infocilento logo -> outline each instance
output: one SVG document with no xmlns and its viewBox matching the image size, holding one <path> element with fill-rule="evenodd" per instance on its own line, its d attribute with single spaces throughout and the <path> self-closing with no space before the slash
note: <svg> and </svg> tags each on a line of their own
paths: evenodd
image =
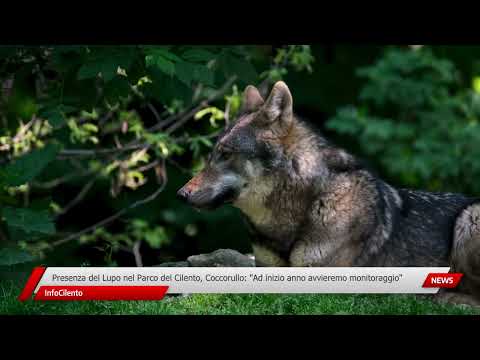
<svg viewBox="0 0 480 360">
<path fill-rule="evenodd" d="M 165 294 L 200 293 L 332 293 L 436 294 L 441 288 L 456 288 L 462 277 L 462 273 L 449 273 L 450 268 L 444 267 L 429 268 L 423 267 L 337 267 L 333 268 L 319 267 L 298 268 L 292 267 L 261 267 L 257 268 L 237 267 L 163 267 L 35 267 L 18 299 L 24 302 L 33 295 L 33 299 L 38 301 L 119 300 L 162 300 Z"/>
</svg>

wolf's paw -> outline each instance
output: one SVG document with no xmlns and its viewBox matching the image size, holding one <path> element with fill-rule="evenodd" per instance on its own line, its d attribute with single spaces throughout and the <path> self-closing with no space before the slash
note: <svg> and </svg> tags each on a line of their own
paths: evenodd
<svg viewBox="0 0 480 360">
<path fill-rule="evenodd" d="M 432 297 L 434 301 L 445 304 L 451 304 L 467 306 L 475 307 L 480 309 L 480 299 L 477 298 L 469 294 L 453 292 L 440 292 Z"/>
</svg>

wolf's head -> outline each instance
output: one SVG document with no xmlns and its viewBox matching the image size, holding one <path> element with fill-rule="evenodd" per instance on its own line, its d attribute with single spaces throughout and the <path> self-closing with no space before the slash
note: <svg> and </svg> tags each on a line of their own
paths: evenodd
<svg viewBox="0 0 480 360">
<path fill-rule="evenodd" d="M 293 146 L 294 139 L 289 139 L 293 125 L 293 119 L 292 96 L 285 82 L 277 82 L 265 101 L 254 86 L 249 86 L 244 90 L 242 106 L 238 116 L 219 138 L 215 145 L 204 169 L 194 177 L 178 191 L 178 196 L 194 207 L 211 209 L 223 204 L 236 201 L 246 197 L 253 193 L 261 191 L 258 181 L 266 176 L 281 165 L 288 147 Z M 267 186 L 265 181 L 262 186 Z"/>
<path fill-rule="evenodd" d="M 237 117 L 218 139 L 209 157 L 205 168 L 178 191 L 178 196 L 194 207 L 212 209 L 226 203 L 232 203 L 250 216 L 264 218 L 268 212 L 265 208 L 275 208 L 292 202 L 292 197 L 298 200 L 302 197 L 308 199 L 314 192 L 322 189 L 332 176 L 361 168 L 363 165 L 345 151 L 331 144 L 308 124 L 294 116 L 292 95 L 286 84 L 280 81 L 275 84 L 265 101 L 256 88 L 250 85 L 244 90 L 242 106 Z M 282 197 L 279 193 L 288 193 L 290 197 Z M 273 192 L 279 196 L 272 197 Z"/>
</svg>

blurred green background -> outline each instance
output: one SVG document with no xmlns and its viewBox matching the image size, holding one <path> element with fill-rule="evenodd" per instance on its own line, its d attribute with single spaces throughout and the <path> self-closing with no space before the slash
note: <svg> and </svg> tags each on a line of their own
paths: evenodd
<svg viewBox="0 0 480 360">
<path fill-rule="evenodd" d="M 40 263 L 52 266 L 150 266 L 221 248 L 232 248 L 244 252 L 251 251 L 245 226 L 237 210 L 228 206 L 213 212 L 198 212 L 178 202 L 174 193 L 202 166 L 218 132 L 233 119 L 240 105 L 243 87 L 253 83 L 266 95 L 274 82 L 283 78 L 293 94 L 295 111 L 320 127 L 328 138 L 364 159 L 381 176 L 395 186 L 438 191 L 453 191 L 479 196 L 480 154 L 480 47 L 411 45 L 399 46 L 347 45 L 173 46 L 114 46 L 0 47 L 0 215 L 0 267 L 4 278 Z"/>
</svg>

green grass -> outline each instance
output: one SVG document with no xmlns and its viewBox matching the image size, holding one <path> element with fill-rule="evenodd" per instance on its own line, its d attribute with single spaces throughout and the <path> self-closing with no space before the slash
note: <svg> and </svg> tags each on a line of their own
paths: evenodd
<svg viewBox="0 0 480 360">
<path fill-rule="evenodd" d="M 168 296 L 160 301 L 109 301 L 43 302 L 30 300 L 21 304 L 17 299 L 21 289 L 11 281 L 4 281 L 0 286 L 0 314 L 89 314 L 93 315 L 102 314 L 108 315 L 121 314 L 129 315 L 140 314 L 144 315 L 151 314 L 157 315 L 170 314 L 214 314 L 218 315 L 237 314 L 264 314 L 268 315 L 285 314 L 391 314 L 399 315 L 420 314 L 444 314 L 455 315 L 480 314 L 480 310 L 465 306 L 448 305 L 435 303 L 428 299 L 410 295 L 344 295 L 306 294 L 296 295 L 274 294 L 256 294 L 242 295 L 220 294 L 197 294 L 186 296 Z"/>
</svg>

